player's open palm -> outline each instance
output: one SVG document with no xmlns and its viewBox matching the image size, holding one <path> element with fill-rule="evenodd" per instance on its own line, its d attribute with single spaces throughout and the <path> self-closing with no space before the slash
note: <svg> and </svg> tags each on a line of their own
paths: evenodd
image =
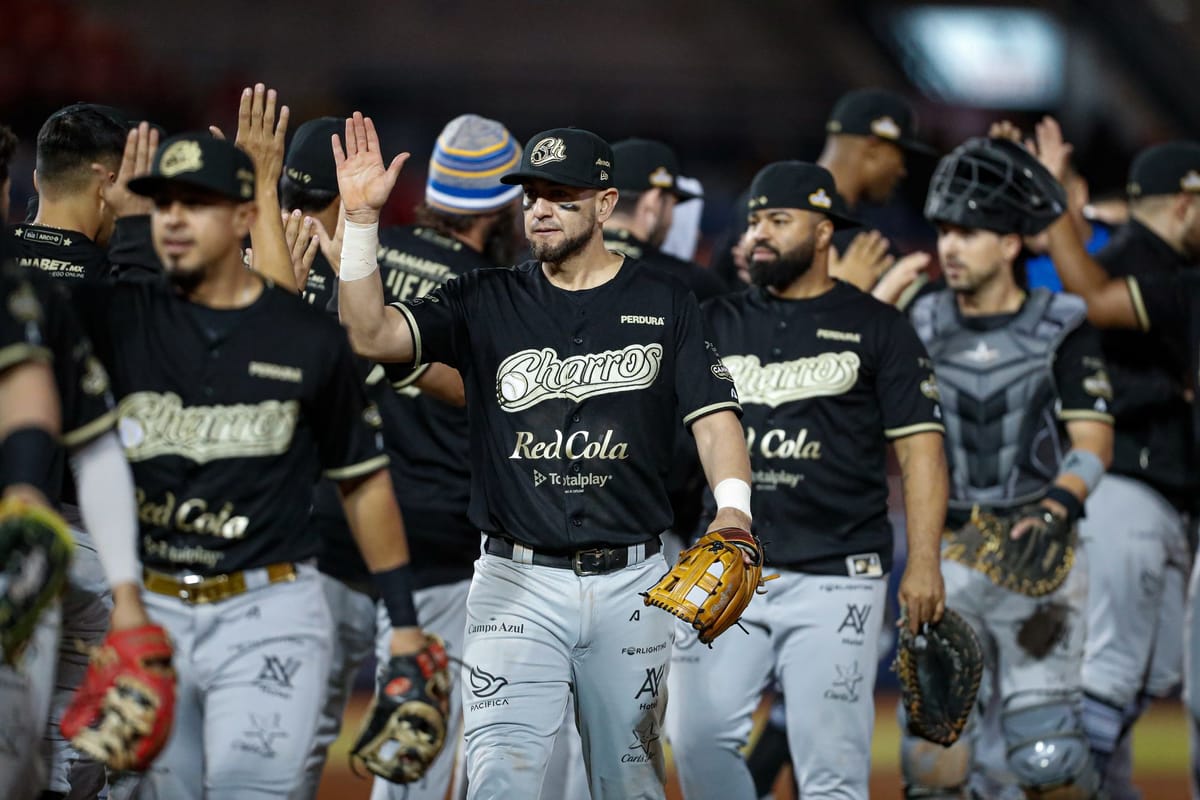
<svg viewBox="0 0 1200 800">
<path fill-rule="evenodd" d="M 331 137 L 340 193 L 348 221 L 367 224 L 377 221 L 380 211 L 386 202 L 409 155 L 405 152 L 398 155 L 385 167 L 378 136 L 372 120 L 355 111 L 353 116 L 346 120 L 344 145 L 336 134 Z"/>
</svg>

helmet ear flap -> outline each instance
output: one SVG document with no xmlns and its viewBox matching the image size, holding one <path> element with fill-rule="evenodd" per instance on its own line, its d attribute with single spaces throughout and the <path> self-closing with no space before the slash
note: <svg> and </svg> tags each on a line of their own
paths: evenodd
<svg viewBox="0 0 1200 800">
<path fill-rule="evenodd" d="M 1026 236 L 1040 233 L 1067 209 L 1066 192 L 1059 182 L 1023 147 L 1009 140 L 978 137 L 967 141 L 940 161 L 932 179 L 924 213 L 929 220 Z"/>
</svg>

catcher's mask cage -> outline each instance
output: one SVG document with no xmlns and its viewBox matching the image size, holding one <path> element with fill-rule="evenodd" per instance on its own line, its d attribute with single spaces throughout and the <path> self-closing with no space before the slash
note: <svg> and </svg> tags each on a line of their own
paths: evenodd
<svg viewBox="0 0 1200 800">
<path fill-rule="evenodd" d="M 940 161 L 931 181 L 925 208 L 925 217 L 933 222 L 987 230 L 1003 234 L 1013 233 L 1028 236 L 1040 233 L 1067 209 L 1066 192 L 1055 178 L 1024 148 L 1009 140 L 978 137 L 968 140 Z"/>
</svg>

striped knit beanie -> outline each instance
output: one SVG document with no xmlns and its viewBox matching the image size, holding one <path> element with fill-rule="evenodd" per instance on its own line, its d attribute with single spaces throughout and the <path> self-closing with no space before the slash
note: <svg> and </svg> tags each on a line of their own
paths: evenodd
<svg viewBox="0 0 1200 800">
<path fill-rule="evenodd" d="M 429 206 L 455 214 L 482 214 L 504 207 L 522 194 L 522 187 L 501 184 L 499 178 L 519 165 L 521 149 L 503 124 L 472 114 L 456 117 L 444 129 L 438 139 L 430 161 L 425 200 Z"/>
</svg>

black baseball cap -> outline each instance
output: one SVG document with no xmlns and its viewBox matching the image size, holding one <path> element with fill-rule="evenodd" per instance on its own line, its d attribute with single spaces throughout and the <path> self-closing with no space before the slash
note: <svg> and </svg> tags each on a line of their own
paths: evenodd
<svg viewBox="0 0 1200 800">
<path fill-rule="evenodd" d="M 1200 193 L 1200 142 L 1184 140 L 1178 140 L 1149 147 L 1138 154 L 1131 165 L 1127 187 L 1127 192 L 1130 198 L 1181 193 Z"/>
<path fill-rule="evenodd" d="M 248 154 L 231 142 L 216 138 L 207 133 L 194 132 L 176 135 L 161 143 L 155 155 L 150 174 L 130 181 L 129 189 L 138 195 L 151 196 L 168 186 L 183 186 L 210 191 L 236 202 L 244 202 L 254 199 L 254 166 Z"/>
<path fill-rule="evenodd" d="M 908 101 L 897 93 L 877 88 L 867 88 L 852 91 L 845 94 L 837 101 L 826 124 L 826 133 L 871 136 L 894 143 L 907 150 L 929 155 L 937 154 L 936 149 L 916 139 L 917 127 L 916 112 Z"/>
<path fill-rule="evenodd" d="M 605 140 L 590 131 L 576 128 L 560 128 L 544 131 L 530 138 L 524 149 L 519 170 L 500 177 L 502 183 L 512 185 L 540 178 L 552 183 L 583 188 L 607 189 L 613 186 L 613 150 Z"/>
<path fill-rule="evenodd" d="M 612 144 L 614 158 L 613 185 L 620 190 L 641 192 L 656 188 L 668 191 L 681 200 L 695 199 L 698 195 L 678 187 L 677 180 L 679 173 L 678 160 L 673 150 L 663 142 L 638 138 L 631 138 Z"/>
<path fill-rule="evenodd" d="M 334 134 L 344 134 L 346 120 L 333 117 L 323 117 L 305 122 L 297 128 L 287 152 L 284 164 L 284 174 L 304 187 L 324 191 L 339 192 L 335 165 L 330 138 Z"/>
<path fill-rule="evenodd" d="M 748 212 L 772 208 L 784 208 L 805 210 L 822 214 L 832 221 L 836 229 L 857 227 L 861 224 L 846 213 L 844 201 L 838 193 L 831 173 L 821 166 L 801 161 L 780 161 L 768 165 L 760 170 L 753 179 L 749 192 Z"/>
</svg>

